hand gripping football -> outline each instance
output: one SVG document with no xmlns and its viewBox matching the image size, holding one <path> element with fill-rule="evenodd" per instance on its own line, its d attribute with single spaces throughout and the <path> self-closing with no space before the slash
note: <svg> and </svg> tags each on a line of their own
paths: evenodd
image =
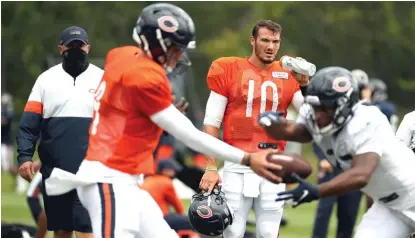
<svg viewBox="0 0 415 238">
<path fill-rule="evenodd" d="M 312 173 L 312 168 L 310 164 L 303 158 L 299 155 L 282 151 L 278 152 L 270 153 L 266 156 L 268 161 L 282 166 L 284 168 L 280 171 L 271 171 L 275 174 L 281 177 L 284 183 L 297 183 L 291 176 L 293 172 L 297 173 L 301 178 L 306 178 Z"/>
</svg>

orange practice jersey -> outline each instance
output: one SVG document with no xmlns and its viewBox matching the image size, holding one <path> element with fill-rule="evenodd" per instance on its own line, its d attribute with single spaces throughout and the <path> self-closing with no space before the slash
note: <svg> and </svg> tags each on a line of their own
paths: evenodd
<svg viewBox="0 0 415 238">
<path fill-rule="evenodd" d="M 139 48 L 131 46 L 114 48 L 108 54 L 106 59 L 104 76 L 95 93 L 96 100 L 93 121 L 90 128 L 89 146 L 86 159 L 93 161 L 98 161 L 110 168 L 129 174 L 152 174 L 154 170 L 153 152 L 157 146 L 162 130 L 149 119 L 151 115 L 167 108 L 172 102 L 170 85 L 164 69 L 143 54 Z"/>
<path fill-rule="evenodd" d="M 164 216 L 169 215 L 169 205 L 173 206 L 178 214 L 184 214 L 184 207 L 174 188 L 172 179 L 166 176 L 162 175 L 154 175 L 148 177 L 144 179 L 144 182 L 140 186 L 140 188 L 147 191 L 153 198 L 162 210 Z"/>
<path fill-rule="evenodd" d="M 299 90 L 299 84 L 288 70 L 283 69 L 278 62 L 274 62 L 266 71 L 262 71 L 249 62 L 247 58 L 229 57 L 216 59 L 212 64 L 208 72 L 207 81 L 209 89 L 227 98 L 228 102 L 224 116 L 223 123 L 224 134 L 222 139 L 229 144 L 249 152 L 255 152 L 259 150 L 258 143 L 272 143 L 277 144 L 279 151 L 285 148 L 286 142 L 273 140 L 267 136 L 257 122 L 259 114 L 265 111 L 284 111 L 286 116 L 288 108 L 292 100 L 294 93 Z"/>
</svg>

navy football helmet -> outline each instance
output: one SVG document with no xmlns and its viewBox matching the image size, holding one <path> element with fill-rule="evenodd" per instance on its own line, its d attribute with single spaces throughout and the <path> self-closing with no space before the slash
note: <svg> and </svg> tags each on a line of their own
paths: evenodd
<svg viewBox="0 0 415 238">
<path fill-rule="evenodd" d="M 353 108 L 359 101 L 360 94 L 358 84 L 349 70 L 341 67 L 327 67 L 318 71 L 311 79 L 307 89 L 307 95 L 305 98 L 305 102 L 310 107 L 306 116 L 307 122 L 313 133 L 327 135 L 331 134 L 341 129 L 346 122 L 353 116 Z M 317 125 L 313 107 L 320 107 L 335 110 L 331 123 L 322 128 Z"/>
<path fill-rule="evenodd" d="M 371 97 L 372 102 L 382 102 L 387 100 L 388 99 L 387 86 L 383 80 L 377 78 L 373 78 L 369 80 L 369 85 L 372 90 L 372 99 Z"/>
<path fill-rule="evenodd" d="M 359 87 L 359 91 L 360 91 L 365 88 L 369 86 L 369 78 L 366 72 L 360 69 L 355 69 L 351 71 L 353 77 L 357 82 Z"/>
<path fill-rule="evenodd" d="M 170 3 L 154 3 L 144 8 L 136 23 L 136 24 L 133 30 L 133 38 L 147 54 L 149 56 L 155 61 L 160 64 L 159 59 L 160 56 L 166 56 L 168 49 L 173 46 L 185 52 L 188 49 L 193 49 L 196 47 L 195 34 L 195 27 L 192 18 L 182 9 Z M 182 55 L 182 58 L 178 65 L 184 64 L 190 67 L 190 61 Z"/>
<path fill-rule="evenodd" d="M 211 194 L 208 195 L 203 191 L 197 194 L 193 195 L 191 204 L 189 208 L 188 213 L 189 220 L 194 230 L 195 230 L 201 234 L 211 236 L 217 236 L 223 234 L 223 232 L 228 226 L 232 224 L 234 218 L 234 214 L 230 207 L 227 205 L 226 200 L 223 193 L 219 187 L 215 187 Z"/>
</svg>

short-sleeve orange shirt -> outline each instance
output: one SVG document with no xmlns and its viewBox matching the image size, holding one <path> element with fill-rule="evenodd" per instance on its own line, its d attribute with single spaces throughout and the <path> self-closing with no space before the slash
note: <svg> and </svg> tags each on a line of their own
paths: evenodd
<svg viewBox="0 0 415 238">
<path fill-rule="evenodd" d="M 260 113 L 266 111 L 281 111 L 285 112 L 284 117 L 286 116 L 288 108 L 292 100 L 294 93 L 299 90 L 299 84 L 288 70 L 283 69 L 280 65 L 278 61 L 273 63 L 267 70 L 262 71 L 249 62 L 247 58 L 231 57 L 226 57 L 215 60 L 210 67 L 207 78 L 207 82 L 209 89 L 228 98 L 228 103 L 225 112 L 223 122 L 224 133 L 223 138 L 225 142 L 248 152 L 254 152 L 259 150 L 258 143 L 272 143 L 277 144 L 279 150 L 284 150 L 287 141 L 277 141 L 269 138 L 258 124 L 257 120 Z"/>
<path fill-rule="evenodd" d="M 108 54 L 106 59 L 104 76 L 96 92 L 96 102 L 94 115 L 90 130 L 89 146 L 86 159 L 93 161 L 98 161 L 110 168 L 130 174 L 152 174 L 154 170 L 154 163 L 153 154 L 163 130 L 150 120 L 150 116 L 167 108 L 172 104 L 171 89 L 165 70 L 159 65 L 144 55 L 140 48 L 129 46 L 112 49 Z"/>
</svg>

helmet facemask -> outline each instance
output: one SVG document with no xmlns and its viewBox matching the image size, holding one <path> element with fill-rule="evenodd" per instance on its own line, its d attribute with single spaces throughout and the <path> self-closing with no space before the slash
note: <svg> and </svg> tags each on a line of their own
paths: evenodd
<svg viewBox="0 0 415 238">
<path fill-rule="evenodd" d="M 157 61 L 157 62 L 162 65 L 165 69 L 168 75 L 171 76 L 179 75 L 183 73 L 192 65 L 190 60 L 187 54 L 187 47 L 174 43 L 166 52 L 162 57 L 161 55 Z M 169 39 L 166 39 L 167 42 L 169 42 Z M 163 62 L 163 59 L 165 63 L 161 63 Z"/>
<path fill-rule="evenodd" d="M 141 31 L 139 24 L 133 29 L 133 33 L 132 37 L 138 44 L 146 54 L 149 57 L 159 64 L 163 66 L 169 76 L 173 76 L 185 72 L 190 65 L 191 67 L 191 62 L 186 53 L 188 49 L 195 49 L 195 41 L 190 41 L 187 45 L 183 45 L 179 43 L 174 41 L 170 38 L 163 38 L 162 29 L 155 29 L 155 38 L 148 32 L 144 32 L 144 34 L 139 35 L 136 33 Z M 159 43 L 151 48 L 148 42 L 151 40 Z M 168 62 L 174 62 L 174 66 L 170 63 Z M 180 54 L 176 52 L 180 50 Z M 141 20 L 139 19 L 137 23 Z M 180 55 L 180 57 L 176 56 Z"/>
<path fill-rule="evenodd" d="M 333 134 L 337 132 L 350 120 L 353 115 L 353 107 L 355 104 L 356 99 L 352 98 L 353 92 L 353 88 L 350 88 L 346 93 L 335 99 L 328 100 L 320 99 L 316 96 L 306 96 L 305 103 L 309 105 L 310 109 L 307 114 L 306 117 L 310 127 L 311 127 L 313 134 L 328 136 Z M 320 107 L 324 109 L 335 109 L 334 113 L 329 124 L 323 127 L 319 127 L 316 118 L 315 107 Z"/>
</svg>

